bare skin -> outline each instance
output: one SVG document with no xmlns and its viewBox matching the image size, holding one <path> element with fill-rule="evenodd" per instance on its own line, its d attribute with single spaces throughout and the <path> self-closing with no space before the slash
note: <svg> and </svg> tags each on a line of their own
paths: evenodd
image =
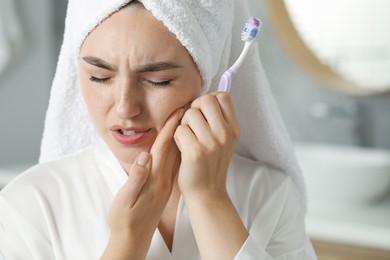
<svg viewBox="0 0 390 260">
<path fill-rule="evenodd" d="M 135 5 L 120 10 L 101 23 L 86 39 L 81 49 L 79 61 L 79 72 L 82 91 L 91 119 L 95 127 L 128 174 L 128 179 L 115 196 L 109 211 L 108 222 L 110 230 L 110 239 L 101 259 L 145 259 L 154 233 L 157 227 L 170 251 L 172 247 L 178 202 L 181 196 L 184 200 L 202 259 L 233 259 L 247 238 L 248 234 L 226 191 L 226 178 L 227 170 L 239 137 L 239 130 L 233 106 L 229 94 L 223 93 L 212 93 L 201 96 L 201 77 L 190 55 L 173 34 L 140 5 Z M 138 129 L 132 134 L 141 136 L 137 142 L 130 144 L 119 143 L 111 129 L 117 125 Z"/>
</svg>

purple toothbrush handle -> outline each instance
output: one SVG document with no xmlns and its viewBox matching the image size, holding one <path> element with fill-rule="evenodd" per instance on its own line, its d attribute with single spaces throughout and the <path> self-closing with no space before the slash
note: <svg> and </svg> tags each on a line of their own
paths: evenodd
<svg viewBox="0 0 390 260">
<path fill-rule="evenodd" d="M 237 70 L 235 66 L 234 65 L 228 69 L 222 76 L 219 83 L 218 91 L 223 92 L 230 92 L 231 85 L 233 77 L 236 74 Z"/>
</svg>

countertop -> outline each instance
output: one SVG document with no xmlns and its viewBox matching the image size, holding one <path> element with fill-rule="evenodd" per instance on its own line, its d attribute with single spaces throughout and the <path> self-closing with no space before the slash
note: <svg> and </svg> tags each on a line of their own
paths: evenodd
<svg viewBox="0 0 390 260">
<path fill-rule="evenodd" d="M 376 202 L 356 204 L 352 204 L 348 205 L 335 202 L 315 201 L 309 201 L 308 206 L 308 210 L 306 220 L 307 231 L 310 237 L 314 239 L 360 246 L 370 247 L 380 249 L 390 250 L 390 192 L 386 196 Z"/>
</svg>

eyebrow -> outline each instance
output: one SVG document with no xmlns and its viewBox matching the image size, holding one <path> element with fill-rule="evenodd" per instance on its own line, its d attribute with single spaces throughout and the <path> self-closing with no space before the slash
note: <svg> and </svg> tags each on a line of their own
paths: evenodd
<svg viewBox="0 0 390 260">
<path fill-rule="evenodd" d="M 138 73 L 153 72 L 159 71 L 173 69 L 182 68 L 182 66 L 174 63 L 166 62 L 155 62 L 157 63 L 152 63 L 139 66 L 136 66 L 138 67 L 134 70 Z"/>
<path fill-rule="evenodd" d="M 82 59 L 88 63 L 94 66 L 108 70 L 109 70 L 113 71 L 117 69 L 116 68 L 115 66 L 99 58 L 92 56 L 86 56 L 82 58 Z"/>
<path fill-rule="evenodd" d="M 178 64 L 169 62 L 157 62 L 153 63 L 137 66 L 135 70 L 136 73 L 154 72 L 159 71 L 173 69 L 182 68 L 182 66 Z M 108 70 L 115 71 L 117 67 L 99 58 L 92 56 L 86 56 L 81 59 L 94 66 Z"/>
</svg>

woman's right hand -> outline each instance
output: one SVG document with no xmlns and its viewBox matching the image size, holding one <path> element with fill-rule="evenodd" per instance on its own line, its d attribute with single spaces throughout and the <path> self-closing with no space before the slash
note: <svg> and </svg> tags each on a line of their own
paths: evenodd
<svg viewBox="0 0 390 260">
<path fill-rule="evenodd" d="M 150 154 L 146 152 L 141 152 L 133 164 L 129 173 L 128 179 L 118 192 L 114 198 L 109 211 L 108 219 L 108 223 L 110 230 L 110 239 L 101 259 L 145 259 L 155 230 L 159 223 L 163 212 L 170 196 L 179 166 L 180 160 L 180 156 L 179 151 L 173 139 L 174 133 L 184 112 L 183 109 L 178 109 L 168 118 L 164 126 L 159 133 L 151 149 Z"/>
</svg>

